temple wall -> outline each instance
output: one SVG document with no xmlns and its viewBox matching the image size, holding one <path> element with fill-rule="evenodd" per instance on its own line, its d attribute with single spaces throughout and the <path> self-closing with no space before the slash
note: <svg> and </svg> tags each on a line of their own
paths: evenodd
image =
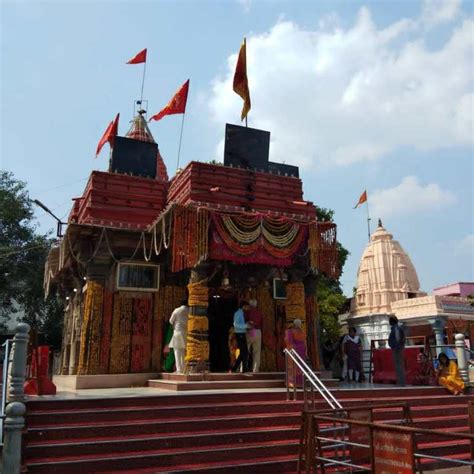
<svg viewBox="0 0 474 474">
<path fill-rule="evenodd" d="M 173 286 L 164 286 L 157 292 L 112 291 L 105 282 L 89 280 L 84 293 L 84 302 L 81 322 L 77 313 L 81 313 L 80 303 L 75 301 L 66 315 L 66 327 L 63 348 L 62 374 L 75 374 L 70 361 L 72 352 L 77 352 L 77 375 L 88 375 L 114 373 L 143 373 L 161 370 L 162 356 L 164 341 L 164 323 L 184 296 L 185 288 Z M 78 339 L 80 343 L 78 352 L 76 347 Z M 74 319 L 76 330 L 72 330 Z"/>
</svg>

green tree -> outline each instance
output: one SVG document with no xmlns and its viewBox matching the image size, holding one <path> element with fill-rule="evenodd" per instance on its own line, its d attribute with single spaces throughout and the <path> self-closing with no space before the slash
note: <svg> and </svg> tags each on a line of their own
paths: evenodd
<svg viewBox="0 0 474 474">
<path fill-rule="evenodd" d="M 318 278 L 316 289 L 316 294 L 318 302 L 320 316 L 321 338 L 322 343 L 328 340 L 335 341 L 339 336 L 341 327 L 338 320 L 338 316 L 347 304 L 348 300 L 344 295 L 340 283 L 340 279 L 334 280 L 328 278 L 323 275 Z M 338 260 L 340 271 L 340 275 L 342 275 L 344 265 L 349 255 L 349 251 L 339 242 L 337 242 Z M 317 207 L 317 217 L 319 221 L 326 222 L 333 222 L 334 216 L 334 211 L 326 208 L 321 208 Z"/>
<path fill-rule="evenodd" d="M 38 233 L 34 218 L 32 204 L 29 198 L 25 183 L 14 178 L 12 174 L 6 171 L 0 171 L 0 323 L 3 328 L 11 317 L 22 314 L 22 319 L 34 328 L 43 333 L 47 343 L 57 348 L 60 343 L 62 312 L 61 304 L 54 298 L 44 301 L 43 284 L 44 264 L 49 251 L 54 241 L 49 236 Z"/>
</svg>

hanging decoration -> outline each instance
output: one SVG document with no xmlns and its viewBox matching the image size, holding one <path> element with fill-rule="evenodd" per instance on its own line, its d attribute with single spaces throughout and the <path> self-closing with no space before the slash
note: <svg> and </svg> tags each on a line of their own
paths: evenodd
<svg viewBox="0 0 474 474">
<path fill-rule="evenodd" d="M 259 286 L 256 291 L 256 297 L 258 308 L 262 313 L 263 317 L 262 330 L 262 345 L 260 371 L 265 372 L 274 372 L 277 370 L 276 357 L 276 353 L 278 345 L 277 342 L 274 311 L 274 301 L 270 293 L 270 289 L 263 286 Z"/>
<path fill-rule="evenodd" d="M 306 330 L 306 314 L 305 301 L 304 286 L 302 282 L 295 282 L 286 284 L 286 299 L 284 305 L 285 305 L 286 323 L 287 329 L 292 327 L 294 319 L 300 319 L 302 322 L 302 327 L 305 332 Z"/>
</svg>

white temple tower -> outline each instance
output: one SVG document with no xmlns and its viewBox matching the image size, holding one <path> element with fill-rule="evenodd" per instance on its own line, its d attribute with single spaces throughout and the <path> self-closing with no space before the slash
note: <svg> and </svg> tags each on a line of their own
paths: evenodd
<svg viewBox="0 0 474 474">
<path fill-rule="evenodd" d="M 415 268 L 409 257 L 402 247 L 384 227 L 379 219 L 378 226 L 364 252 L 360 261 L 357 279 L 357 287 L 352 301 L 348 324 L 357 328 L 365 349 L 370 348 L 370 341 L 374 339 L 386 339 L 390 331 L 387 318 L 393 313 L 391 306 L 393 302 L 427 295 L 420 291 L 420 286 Z"/>
</svg>

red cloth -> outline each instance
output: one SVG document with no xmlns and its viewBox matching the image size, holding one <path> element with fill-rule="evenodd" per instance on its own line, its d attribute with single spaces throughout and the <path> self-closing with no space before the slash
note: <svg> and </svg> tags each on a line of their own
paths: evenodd
<svg viewBox="0 0 474 474">
<path fill-rule="evenodd" d="M 250 308 L 249 310 L 245 312 L 245 318 L 246 322 L 253 322 L 252 328 L 262 330 L 263 316 L 260 310 L 256 308 Z"/>
<path fill-rule="evenodd" d="M 128 61 L 127 62 L 126 64 L 137 64 L 146 62 L 147 54 L 147 48 L 145 48 Z"/>
<path fill-rule="evenodd" d="M 373 351 L 373 383 L 395 383 L 397 381 L 393 357 L 391 349 L 377 349 Z M 419 347 L 406 347 L 404 351 L 405 365 L 405 376 L 407 384 L 413 384 L 413 382 L 418 373 L 417 355 L 419 354 Z"/>
<path fill-rule="evenodd" d="M 190 80 L 188 79 L 179 89 L 175 94 L 168 104 L 157 114 L 151 117 L 150 120 L 159 120 L 167 115 L 178 114 L 183 114 L 185 113 L 188 94 L 189 88 L 189 84 Z"/>
</svg>

